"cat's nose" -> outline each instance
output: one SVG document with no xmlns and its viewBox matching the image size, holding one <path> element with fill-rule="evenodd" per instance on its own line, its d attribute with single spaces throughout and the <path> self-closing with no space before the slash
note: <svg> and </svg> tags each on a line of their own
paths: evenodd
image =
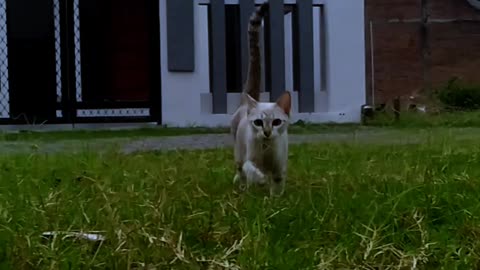
<svg viewBox="0 0 480 270">
<path fill-rule="evenodd" d="M 264 133 L 265 137 L 267 137 L 267 138 L 271 136 L 271 131 L 269 131 L 265 130 Z"/>
</svg>

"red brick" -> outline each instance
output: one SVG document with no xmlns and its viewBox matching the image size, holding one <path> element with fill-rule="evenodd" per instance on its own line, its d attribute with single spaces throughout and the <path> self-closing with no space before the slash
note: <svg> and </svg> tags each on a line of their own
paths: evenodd
<svg viewBox="0 0 480 270">
<path fill-rule="evenodd" d="M 394 19 L 405 19 L 420 18 L 421 14 L 421 0 L 365 0 L 366 8 L 366 12 L 368 19 L 373 21 Z"/>
<path fill-rule="evenodd" d="M 480 77 L 477 72 L 480 62 L 480 12 L 471 7 L 466 0 L 429 0 L 427 8 L 431 21 L 428 26 L 426 45 L 431 53 L 424 59 L 422 55 L 421 23 L 386 23 L 387 20 L 396 19 L 410 19 L 421 18 L 421 0 L 366 0 L 366 16 L 365 20 L 366 30 L 367 88 L 367 97 L 371 90 L 370 42 L 369 23 L 374 22 L 374 50 L 376 101 L 380 102 L 398 95 L 405 95 L 428 84 L 436 87 L 444 84 L 454 76 L 459 77 L 468 82 L 480 83 Z M 459 20 L 459 22 L 447 22 L 439 23 L 436 19 Z M 427 68 L 426 73 L 424 78 L 424 68 Z M 474 20 L 469 22 L 460 20 Z"/>
<path fill-rule="evenodd" d="M 391 99 L 395 96 L 400 94 L 409 93 L 422 87 L 422 76 L 421 45 L 419 41 L 419 25 L 415 24 L 391 24 L 385 23 L 374 25 L 374 56 L 375 68 L 374 73 L 375 77 L 376 101 L 381 102 Z"/>
<path fill-rule="evenodd" d="M 479 82 L 478 69 L 480 65 L 480 52 L 478 49 L 480 46 L 480 22 L 465 22 L 463 23 L 433 24 L 428 27 L 430 33 L 428 42 L 430 47 L 431 52 L 429 57 L 430 67 L 429 73 L 433 86 L 439 86 L 445 83 L 449 79 L 454 76 L 463 78 L 465 81 L 474 83 Z"/>
<path fill-rule="evenodd" d="M 468 4 L 467 0 L 432 0 L 427 2 L 427 6 L 429 15 L 431 19 L 480 19 L 480 12 Z"/>
</svg>

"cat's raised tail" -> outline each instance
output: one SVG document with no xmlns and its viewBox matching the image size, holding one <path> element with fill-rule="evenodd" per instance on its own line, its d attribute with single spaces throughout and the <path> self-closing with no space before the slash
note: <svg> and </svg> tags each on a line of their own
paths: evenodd
<svg viewBox="0 0 480 270">
<path fill-rule="evenodd" d="M 262 21 L 268 10 L 268 2 L 265 2 L 257 8 L 250 18 L 248 30 L 249 44 L 249 58 L 248 73 L 246 81 L 244 88 L 244 92 L 251 96 L 254 100 L 258 101 L 260 96 L 261 78 L 261 66 L 260 43 L 260 34 L 262 23 Z"/>
</svg>

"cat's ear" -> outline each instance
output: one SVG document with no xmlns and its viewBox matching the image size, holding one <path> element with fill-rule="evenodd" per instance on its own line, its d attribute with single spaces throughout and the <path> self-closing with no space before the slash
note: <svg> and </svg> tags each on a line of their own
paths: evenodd
<svg viewBox="0 0 480 270">
<path fill-rule="evenodd" d="M 249 108 L 253 108 L 257 106 L 257 101 L 251 97 L 251 96 L 246 93 L 243 93 L 242 95 L 242 99 L 241 103 L 243 104 L 247 104 Z"/>
<path fill-rule="evenodd" d="M 291 97 L 290 92 L 286 91 L 277 99 L 276 104 L 288 115 L 290 115 L 291 107 Z"/>
</svg>

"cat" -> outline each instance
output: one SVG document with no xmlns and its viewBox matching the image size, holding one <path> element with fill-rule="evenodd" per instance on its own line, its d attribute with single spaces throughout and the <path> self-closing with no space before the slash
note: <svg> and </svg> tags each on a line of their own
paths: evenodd
<svg viewBox="0 0 480 270">
<path fill-rule="evenodd" d="M 287 90 L 274 102 L 260 102 L 261 72 L 261 63 L 259 39 L 263 18 L 268 10 L 268 3 L 264 3 L 253 13 L 249 21 L 248 31 L 249 41 L 249 60 L 247 77 L 242 94 L 240 105 L 232 116 L 231 125 L 231 130 L 234 140 L 234 152 L 236 168 L 236 173 L 234 177 L 234 183 L 239 182 L 241 186 L 247 186 L 251 184 L 270 185 L 270 191 L 272 195 L 283 195 L 287 176 L 288 150 L 288 130 L 290 118 L 291 102 L 291 95 Z"/>
</svg>

